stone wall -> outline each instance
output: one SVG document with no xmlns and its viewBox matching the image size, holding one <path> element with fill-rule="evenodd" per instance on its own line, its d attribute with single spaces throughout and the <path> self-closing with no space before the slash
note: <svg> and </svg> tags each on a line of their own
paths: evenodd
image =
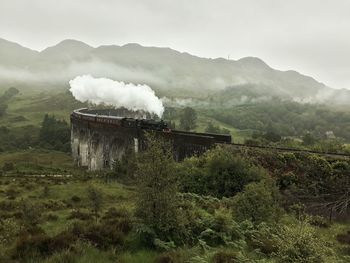
<svg viewBox="0 0 350 263">
<path fill-rule="evenodd" d="M 103 123 L 97 119 L 105 119 L 110 116 L 102 115 L 91 115 L 86 118 L 80 118 L 85 114 L 86 110 L 83 111 L 75 111 L 71 116 L 71 144 L 73 159 L 77 166 L 84 167 L 91 171 L 113 168 L 115 161 L 120 160 L 126 152 L 138 152 L 144 150 L 145 146 L 145 130 L 138 128 L 132 128 L 124 127 L 110 123 Z M 173 130 L 171 131 L 166 131 L 152 130 L 157 134 L 170 142 L 173 148 L 174 157 L 176 161 L 180 161 L 187 157 L 201 154 L 214 145 L 219 137 L 217 138 L 213 135 L 201 133 L 186 132 Z"/>
</svg>

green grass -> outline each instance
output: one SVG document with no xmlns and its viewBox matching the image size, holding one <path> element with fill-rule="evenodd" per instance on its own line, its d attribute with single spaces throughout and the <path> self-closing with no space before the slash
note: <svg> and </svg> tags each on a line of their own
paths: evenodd
<svg viewBox="0 0 350 263">
<path fill-rule="evenodd" d="M 42 259 L 30 261 L 33 263 L 67 263 L 71 262 L 78 263 L 113 263 L 117 262 L 118 256 L 112 251 L 103 251 L 99 250 L 91 245 L 91 244 L 80 242 L 75 244 L 73 250 L 67 250 L 60 253 L 57 253 L 47 259 L 43 261 Z M 138 261 L 141 262 L 143 261 Z"/>
<path fill-rule="evenodd" d="M 57 116 L 56 118 L 65 120 L 69 123 L 70 114 L 73 109 L 80 108 L 84 106 L 82 103 L 75 101 L 71 95 L 67 92 L 55 94 L 42 92 L 37 92 L 25 93 L 21 92 L 8 102 L 7 115 L 0 119 L 0 124 L 11 128 L 27 126 L 27 125 L 40 126 L 44 116 L 47 113 Z M 24 120 L 17 120 L 19 116 Z"/>
<path fill-rule="evenodd" d="M 137 251 L 131 252 L 130 251 L 122 253 L 121 256 L 121 262 L 130 263 L 153 263 L 155 258 L 157 254 L 155 251 L 145 250 L 139 250 L 141 251 Z"/>
<path fill-rule="evenodd" d="M 43 174 L 41 173 L 57 174 L 82 173 L 83 171 L 75 166 L 72 159 L 71 155 L 67 153 L 60 152 L 47 150 L 33 149 L 18 151 L 8 152 L 4 152 L 0 153 L 0 168 L 6 163 L 13 163 L 15 167 L 15 172 L 17 171 L 29 174 Z"/>
</svg>

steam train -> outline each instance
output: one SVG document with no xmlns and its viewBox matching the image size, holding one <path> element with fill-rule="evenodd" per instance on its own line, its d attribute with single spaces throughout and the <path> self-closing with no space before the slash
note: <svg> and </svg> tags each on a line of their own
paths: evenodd
<svg viewBox="0 0 350 263">
<path fill-rule="evenodd" d="M 158 121 L 150 119 L 138 119 L 123 117 L 103 115 L 99 115 L 96 111 L 96 115 L 91 113 L 94 111 L 84 108 L 76 110 L 71 114 L 71 118 L 77 119 L 83 121 L 98 123 L 107 124 L 119 127 L 130 128 L 142 129 L 169 132 L 171 131 L 168 126 L 167 123 L 162 120 Z"/>
<path fill-rule="evenodd" d="M 158 131 L 166 133 L 170 133 L 175 136 L 191 136 L 198 136 L 209 140 L 213 140 L 217 143 L 222 143 L 226 144 L 232 142 L 231 136 L 227 135 L 206 133 L 191 132 L 187 131 L 174 130 L 170 129 L 166 122 L 162 120 L 159 121 L 151 119 L 138 119 L 126 117 L 121 117 L 110 115 L 105 115 L 107 111 L 95 110 L 91 110 L 84 108 L 73 111 L 71 115 L 71 119 L 73 119 L 87 122 L 104 124 L 109 125 L 116 127 L 119 127 L 135 129 L 150 130 Z"/>
</svg>

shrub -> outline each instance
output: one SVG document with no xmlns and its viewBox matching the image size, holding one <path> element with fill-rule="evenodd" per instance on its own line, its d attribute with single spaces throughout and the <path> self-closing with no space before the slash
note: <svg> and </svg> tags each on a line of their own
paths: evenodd
<svg viewBox="0 0 350 263">
<path fill-rule="evenodd" d="M 343 244 L 348 245 L 350 246 L 350 231 L 345 232 L 347 233 L 342 234 L 338 234 L 336 237 L 338 241 L 339 242 Z"/>
<path fill-rule="evenodd" d="M 206 230 L 201 233 L 199 237 L 201 240 L 205 241 L 208 245 L 213 246 L 222 245 L 226 245 L 231 242 L 243 238 L 242 233 L 238 224 L 233 220 L 231 211 L 226 209 L 219 209 L 215 211 L 213 216 L 206 219 L 204 222 Z"/>
<path fill-rule="evenodd" d="M 89 213 L 83 212 L 79 210 L 72 210 L 69 216 L 68 215 L 68 219 L 74 219 L 85 220 L 83 221 L 87 220 L 91 220 L 93 218 L 91 214 Z"/>
<path fill-rule="evenodd" d="M 20 202 L 21 214 L 21 218 L 23 222 L 23 224 L 27 227 L 31 227 L 36 226 L 39 222 L 41 214 L 41 207 L 37 204 L 35 204 L 28 200 L 23 200 Z"/>
<path fill-rule="evenodd" d="M 0 201 L 0 210 L 7 211 L 13 211 L 17 209 L 18 209 L 19 205 L 19 203 L 15 201 L 9 200 L 11 201 L 5 200 L 4 201 Z"/>
<path fill-rule="evenodd" d="M 228 251 L 222 250 L 223 251 L 219 251 L 214 254 L 211 260 L 211 263 L 234 263 L 239 262 L 238 259 L 237 253 L 236 253 L 232 251 Z"/>
<path fill-rule="evenodd" d="M 50 213 L 49 212 L 46 216 L 46 220 L 49 221 L 57 221 L 59 217 L 57 215 Z"/>
<path fill-rule="evenodd" d="M 50 189 L 48 185 L 45 185 L 43 188 L 42 193 L 42 197 L 47 198 L 48 197 L 50 193 Z"/>
<path fill-rule="evenodd" d="M 74 195 L 71 197 L 71 201 L 73 201 L 75 203 L 81 202 L 81 198 L 78 196 Z"/>
<path fill-rule="evenodd" d="M 90 241 L 96 247 L 105 249 L 112 246 L 119 246 L 123 245 L 124 241 L 124 234 L 119 230 L 117 225 L 104 225 L 99 224 L 79 225 L 75 224 L 71 232 L 73 235 L 82 239 Z"/>
<path fill-rule="evenodd" d="M 101 190 L 93 186 L 91 186 L 87 189 L 87 193 L 91 208 L 91 209 L 97 221 L 98 215 L 98 214 L 102 208 L 103 202 L 103 198 Z"/>
<path fill-rule="evenodd" d="M 53 200 L 49 199 L 51 200 L 49 200 L 42 202 L 42 205 L 45 209 L 50 210 L 56 211 L 57 210 L 63 209 L 67 207 L 67 205 L 61 201 Z"/>
<path fill-rule="evenodd" d="M 154 263 L 178 263 L 183 262 L 179 253 L 173 252 L 173 251 L 171 252 L 166 252 L 159 255 L 155 258 Z"/>
<path fill-rule="evenodd" d="M 211 195 L 219 198 L 226 197 L 231 197 L 242 190 L 246 184 L 259 181 L 266 176 L 266 172 L 261 168 L 254 165 L 247 160 L 237 156 L 224 147 L 218 147 L 207 152 L 203 156 L 197 157 L 193 157 L 186 159 L 183 163 L 178 164 L 180 185 L 183 192 L 190 192 L 205 195 Z"/>
<path fill-rule="evenodd" d="M 258 224 L 262 222 L 268 222 L 277 221 L 282 213 L 282 209 L 280 208 L 279 203 L 280 196 L 277 188 L 272 180 L 265 180 L 258 183 L 252 183 L 247 185 L 242 193 L 237 194 L 232 200 L 232 206 L 234 213 L 235 218 L 239 221 L 250 220 L 254 223 Z"/>
<path fill-rule="evenodd" d="M 263 253 L 269 255 L 277 251 L 278 248 L 276 242 L 278 230 L 278 228 L 275 224 L 273 227 L 265 223 L 260 223 L 255 229 L 254 227 L 249 231 L 245 231 L 246 239 L 249 246 L 254 249 L 258 249 Z"/>
<path fill-rule="evenodd" d="M 121 208 L 110 207 L 105 213 L 103 217 L 103 219 L 112 219 L 124 217 L 130 217 L 129 213 L 127 209 L 123 207 Z"/>
<path fill-rule="evenodd" d="M 117 209 L 113 207 L 111 207 L 105 214 L 102 219 L 104 220 L 104 224 L 113 225 L 120 231 L 125 234 L 127 234 L 132 228 L 133 219 L 129 212 L 124 208 Z"/>
<path fill-rule="evenodd" d="M 45 256 L 67 249 L 75 242 L 77 238 L 69 232 L 62 232 L 54 237 L 50 237 L 45 234 L 39 234 L 31 235 L 28 233 L 23 233 L 19 238 L 16 243 L 14 253 L 14 258 L 29 258 L 38 255 Z"/>
<path fill-rule="evenodd" d="M 16 222 L 15 220 L 8 218 L 9 219 L 0 220 L 0 243 L 1 245 L 5 245 L 11 243 L 19 233 L 20 227 Z"/>
<path fill-rule="evenodd" d="M 276 254 L 277 261 L 282 263 L 301 263 L 305 262 L 312 263 L 316 263 L 329 262 L 328 257 L 332 256 L 334 252 L 330 249 L 326 243 L 317 235 L 313 228 L 307 224 L 301 223 L 299 225 L 293 226 L 284 226 L 281 230 L 276 243 L 278 250 Z"/>
<path fill-rule="evenodd" d="M 328 220 L 321 216 L 315 215 L 317 216 L 311 216 L 309 219 L 309 223 L 313 226 L 315 226 L 323 228 L 328 228 L 330 225 Z"/>
<path fill-rule="evenodd" d="M 14 164 L 11 162 L 8 162 L 4 163 L 4 164 L 2 168 L 3 172 L 6 172 L 14 170 L 15 168 Z"/>
<path fill-rule="evenodd" d="M 12 200 L 16 199 L 17 196 L 19 192 L 16 190 L 18 189 L 16 189 L 12 187 L 12 188 L 7 189 L 5 193 L 8 199 Z"/>
</svg>

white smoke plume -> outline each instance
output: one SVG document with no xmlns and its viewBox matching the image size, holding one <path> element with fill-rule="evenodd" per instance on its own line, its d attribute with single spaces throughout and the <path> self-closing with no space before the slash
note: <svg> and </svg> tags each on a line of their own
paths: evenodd
<svg viewBox="0 0 350 263">
<path fill-rule="evenodd" d="M 78 76 L 69 81 L 71 92 L 76 99 L 82 102 L 86 102 L 87 101 L 96 104 L 100 104 L 102 103 L 116 107 L 124 107 L 130 110 L 142 110 L 156 114 L 161 117 L 164 111 L 164 107 L 162 101 L 156 96 L 154 91 L 148 85 L 137 85 L 130 83 L 127 84 L 121 81 L 116 81 L 106 78 L 95 78 L 89 75 L 81 75 L 83 76 Z"/>
</svg>

